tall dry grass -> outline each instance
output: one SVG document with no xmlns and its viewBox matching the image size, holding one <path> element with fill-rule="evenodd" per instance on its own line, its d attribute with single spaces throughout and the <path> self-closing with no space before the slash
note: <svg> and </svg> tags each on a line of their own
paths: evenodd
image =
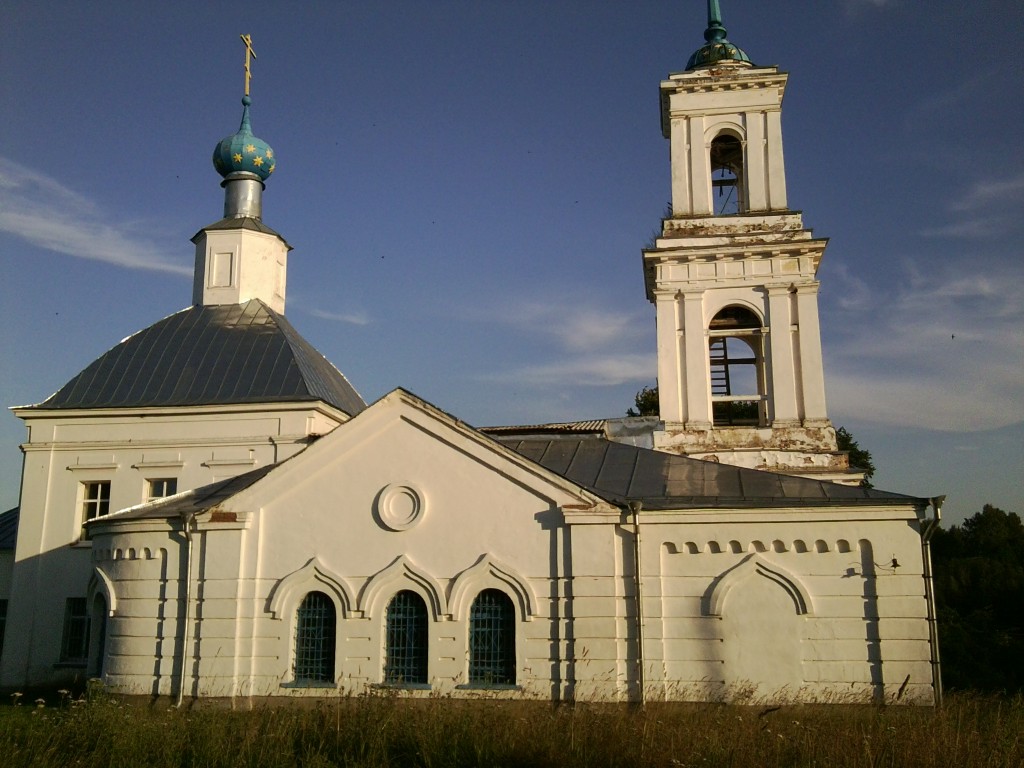
<svg viewBox="0 0 1024 768">
<path fill-rule="evenodd" d="M 40 706 L 32 702 L 0 707 L 0 766 L 203 766 L 305 766 L 391 766 L 436 768 L 466 766 L 826 766 L 1019 767 L 1024 764 L 1024 700 L 952 696 L 943 709 L 854 705 L 810 705 L 767 708 L 722 705 L 656 704 L 642 709 L 616 705 L 553 706 L 523 701 L 408 700 L 394 697 L 346 699 L 311 706 L 268 706 L 245 712 L 200 705 L 186 712 L 106 697 L 87 702 Z"/>
</svg>

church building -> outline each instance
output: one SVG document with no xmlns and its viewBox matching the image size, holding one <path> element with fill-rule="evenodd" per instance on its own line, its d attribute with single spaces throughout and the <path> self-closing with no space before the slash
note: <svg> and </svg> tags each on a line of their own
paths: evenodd
<svg viewBox="0 0 1024 768">
<path fill-rule="evenodd" d="M 510 697 L 557 701 L 881 701 L 931 704 L 941 696 L 928 544 L 939 514 L 938 501 L 869 489 L 838 447 L 826 406 L 818 312 L 818 270 L 828 241 L 815 237 L 788 203 L 780 124 L 786 73 L 756 65 L 726 37 L 717 0 L 710 0 L 704 46 L 661 84 L 662 131 L 669 142 L 672 202 L 655 244 L 642 252 L 647 297 L 655 306 L 660 417 L 476 429 L 400 387 L 368 406 L 341 373 L 303 338 L 284 316 L 289 243 L 263 220 L 262 196 L 277 164 L 272 148 L 252 132 L 248 35 L 241 126 L 213 152 L 225 197 L 223 217 L 196 233 L 192 305 L 117 343 L 45 401 L 12 409 L 27 427 L 20 507 L 0 515 L 0 688 L 8 691 L 98 677 L 110 691 L 185 700 L 219 697 L 242 705 L 264 697 L 330 697 L 386 690 L 411 696 Z"/>
</svg>

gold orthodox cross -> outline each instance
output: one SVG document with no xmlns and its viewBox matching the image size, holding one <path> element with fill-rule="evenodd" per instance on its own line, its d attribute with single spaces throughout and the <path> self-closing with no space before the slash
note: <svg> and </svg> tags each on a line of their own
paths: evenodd
<svg viewBox="0 0 1024 768">
<path fill-rule="evenodd" d="M 255 59 L 256 55 L 252 47 L 251 34 L 242 34 L 240 37 L 246 47 L 245 70 L 245 89 L 244 93 L 247 97 L 250 92 L 250 87 L 251 71 L 250 58 Z"/>
</svg>

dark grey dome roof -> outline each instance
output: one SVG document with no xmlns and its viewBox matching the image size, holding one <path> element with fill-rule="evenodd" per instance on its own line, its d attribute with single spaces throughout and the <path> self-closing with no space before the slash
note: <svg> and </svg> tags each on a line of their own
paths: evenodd
<svg viewBox="0 0 1024 768">
<path fill-rule="evenodd" d="M 170 316 L 129 337 L 105 353 L 46 400 L 33 408 L 46 409 L 180 406 L 303 401 L 323 401 L 352 416 L 366 408 L 365 402 L 340 372 L 293 328 L 286 318 L 255 298 L 241 305 L 194 306 Z"/>
</svg>

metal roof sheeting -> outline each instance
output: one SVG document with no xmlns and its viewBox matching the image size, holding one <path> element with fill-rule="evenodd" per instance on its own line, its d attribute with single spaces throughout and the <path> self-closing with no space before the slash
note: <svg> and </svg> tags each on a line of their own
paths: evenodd
<svg viewBox="0 0 1024 768">
<path fill-rule="evenodd" d="M 15 507 L 0 514 L 0 550 L 14 550 L 16 545 L 20 508 Z"/>
<path fill-rule="evenodd" d="M 640 501 L 646 510 L 702 507 L 720 508 L 855 505 L 871 505 L 919 502 L 916 498 L 877 490 L 715 463 L 614 442 L 598 437 L 543 439 L 520 439 L 496 437 L 498 441 L 525 457 L 612 502 Z"/>
<path fill-rule="evenodd" d="M 203 232 L 219 230 L 234 230 L 243 229 L 276 236 L 291 249 L 291 247 L 280 234 L 268 226 L 260 219 L 249 216 L 233 217 L 224 218 L 203 228 L 192 237 L 192 242 L 197 242 Z"/>
<path fill-rule="evenodd" d="M 493 436 L 517 435 L 549 433 L 605 433 L 607 420 L 603 419 L 582 421 L 526 425 L 516 425 L 496 426 L 480 428 L 479 431 Z"/>
<path fill-rule="evenodd" d="M 345 377 L 294 329 L 284 316 L 275 312 L 260 300 L 254 299 L 239 305 L 193 306 L 168 317 L 127 338 L 93 362 L 48 399 L 33 408 L 50 409 L 183 406 L 321 400 L 353 416 L 367 406 Z"/>
</svg>

